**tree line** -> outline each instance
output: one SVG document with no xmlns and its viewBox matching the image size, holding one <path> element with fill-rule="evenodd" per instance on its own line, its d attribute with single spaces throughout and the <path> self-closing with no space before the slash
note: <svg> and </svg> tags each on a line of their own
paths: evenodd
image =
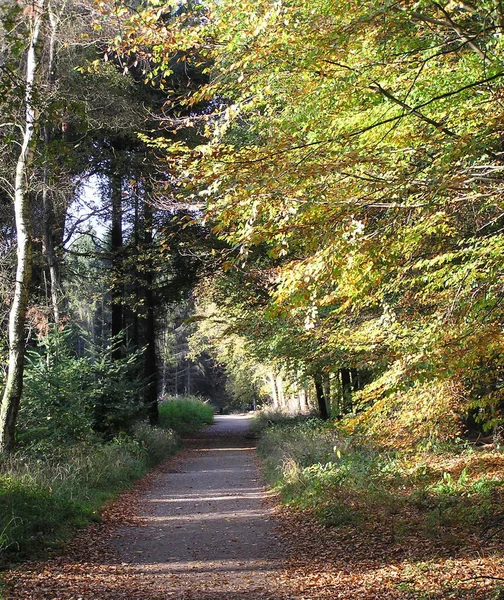
<svg viewBox="0 0 504 600">
<path fill-rule="evenodd" d="M 181 301 L 181 290 L 193 290 L 186 319 L 191 357 L 205 356 L 226 380 L 227 394 L 254 405 L 267 400 L 280 407 L 306 411 L 316 404 L 322 417 L 341 417 L 351 427 L 405 441 L 452 437 L 467 429 L 498 430 L 502 423 L 502 206 L 502 5 L 498 2 L 412 2 L 266 1 L 183 3 L 46 3 L 9 6 L 3 11 L 1 79 L 4 117 L 1 130 L 7 149 L 3 157 L 5 262 L 12 261 L 14 198 L 19 269 L 12 306 L 9 368 L 2 409 L 5 448 L 13 443 L 13 423 L 20 397 L 29 280 L 33 298 L 45 294 L 53 324 L 76 317 L 68 299 L 76 288 L 65 268 L 78 256 L 64 242 L 72 218 L 77 225 L 81 217 L 69 211 L 80 182 L 94 175 L 105 190 L 101 196 L 111 233 L 99 249 L 91 233 L 84 254 L 103 265 L 107 298 L 106 333 L 113 340 L 123 332 L 134 348 L 144 348 L 144 403 L 154 423 L 158 390 L 155 371 L 165 306 Z M 126 345 L 117 344 L 112 359 L 125 358 Z"/>
</svg>

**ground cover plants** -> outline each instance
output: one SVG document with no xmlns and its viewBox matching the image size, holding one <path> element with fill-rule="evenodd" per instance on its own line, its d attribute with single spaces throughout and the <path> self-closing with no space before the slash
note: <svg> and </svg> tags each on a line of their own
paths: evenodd
<svg viewBox="0 0 504 600">
<path fill-rule="evenodd" d="M 473 445 L 460 441 L 438 448 L 392 451 L 364 438 L 348 437 L 335 422 L 322 422 L 315 418 L 294 419 L 276 414 L 261 418 L 259 451 L 264 463 L 266 476 L 289 507 L 286 518 L 291 533 L 316 539 L 311 549 L 306 547 L 303 554 L 315 556 L 310 561 L 325 562 L 325 584 L 336 585 L 330 575 L 331 561 L 337 571 L 343 569 L 339 563 L 346 561 L 346 570 L 353 571 L 365 589 L 371 583 L 369 563 L 375 561 L 377 581 L 386 582 L 392 592 L 403 598 L 500 598 L 498 574 L 503 569 L 502 544 L 504 537 L 504 515 L 502 508 L 504 497 L 504 452 L 498 447 Z M 435 570 L 440 570 L 433 582 L 432 577 Z M 321 567 L 311 565 L 312 573 Z"/>
<path fill-rule="evenodd" d="M 37 443 L 29 445 L 29 430 L 24 431 L 25 446 L 4 461 L 0 471 L 0 566 L 4 566 L 12 560 L 36 556 L 44 549 L 58 544 L 72 535 L 76 528 L 101 519 L 100 512 L 105 503 L 146 473 L 147 469 L 159 463 L 166 457 L 175 453 L 180 446 L 180 434 L 188 431 L 189 423 L 195 429 L 210 421 L 208 405 L 194 398 L 181 398 L 170 401 L 171 411 L 162 411 L 163 417 L 159 427 L 153 427 L 140 421 L 127 432 L 120 432 L 108 442 L 91 435 L 87 440 L 66 446 L 61 443 L 50 448 L 36 437 Z M 200 414 L 206 417 L 195 418 Z M 169 418 L 172 413 L 176 418 Z"/>
</svg>

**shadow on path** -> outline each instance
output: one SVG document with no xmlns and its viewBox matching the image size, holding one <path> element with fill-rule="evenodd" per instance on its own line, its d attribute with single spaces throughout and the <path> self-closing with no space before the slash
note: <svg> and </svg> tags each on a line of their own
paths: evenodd
<svg viewBox="0 0 504 600">
<path fill-rule="evenodd" d="M 273 531 L 274 524 L 271 518 L 271 510 L 266 501 L 267 495 L 256 466 L 254 450 L 255 445 L 249 430 L 249 417 L 234 416 L 216 416 L 216 423 L 186 440 L 188 448 L 174 470 L 161 475 L 142 501 L 142 522 L 140 526 L 127 527 L 120 530 L 115 545 L 122 561 L 128 564 L 138 578 L 142 579 L 152 595 L 161 593 L 165 598 L 188 598 L 198 600 L 280 598 L 274 591 L 276 575 L 281 566 L 283 552 Z"/>
</svg>

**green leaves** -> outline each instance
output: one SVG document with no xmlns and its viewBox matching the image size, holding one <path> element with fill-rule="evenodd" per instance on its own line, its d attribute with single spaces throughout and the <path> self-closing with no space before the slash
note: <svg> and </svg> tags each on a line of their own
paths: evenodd
<svg viewBox="0 0 504 600">
<path fill-rule="evenodd" d="M 218 310 L 231 319 L 234 331 L 260 363 L 279 361 L 293 372 L 336 371 L 342 366 L 366 364 L 380 377 L 385 365 L 403 365 L 382 388 L 383 396 L 362 392 L 363 403 L 394 396 L 397 390 L 427 403 L 424 382 L 429 377 L 445 400 L 470 396 L 477 352 L 485 356 L 490 341 L 501 344 L 502 213 L 501 206 L 502 68 L 500 58 L 499 18 L 490 2 L 472 6 L 421 2 L 392 4 L 377 0 L 355 3 L 333 1 L 278 3 L 265 0 L 237 4 L 226 0 L 208 6 L 205 18 L 178 26 L 169 35 L 186 49 L 190 41 L 210 66 L 210 81 L 188 100 L 189 107 L 208 102 L 199 126 L 204 143 L 171 146 L 166 162 L 184 185 L 181 195 L 204 198 L 213 231 L 232 248 L 226 261 L 227 272 L 215 285 L 228 291 L 229 297 L 218 297 Z M 157 28 L 142 40 L 146 47 L 162 53 Z M 451 397 L 450 383 L 464 371 L 464 389 Z M 236 285 L 245 279 L 257 291 L 260 301 L 250 301 L 250 287 Z M 174 46 L 164 45 L 165 58 L 156 58 L 162 66 Z M 257 271 L 270 282 L 264 287 L 258 284 Z"/>
</svg>

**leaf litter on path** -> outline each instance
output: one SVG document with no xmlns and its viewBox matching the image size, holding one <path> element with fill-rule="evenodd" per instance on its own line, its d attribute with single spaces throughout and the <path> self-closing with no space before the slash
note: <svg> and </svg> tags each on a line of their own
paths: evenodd
<svg viewBox="0 0 504 600">
<path fill-rule="evenodd" d="M 200 551 L 196 548 L 186 570 L 167 572 L 171 564 L 142 566 L 122 559 L 117 550 L 117 532 L 130 528 L 139 536 L 143 528 L 150 526 L 144 510 L 144 501 L 166 475 L 177 475 L 192 453 L 204 453 L 206 444 L 202 443 L 202 450 L 185 450 L 177 457 L 168 460 L 106 506 L 103 512 L 103 523 L 91 525 L 78 533 L 74 540 L 45 560 L 26 563 L 5 574 L 6 596 L 9 600 L 323 600 L 341 599 L 348 600 L 500 600 L 504 595 L 498 588 L 504 589 L 504 561 L 501 540 L 484 540 L 477 532 L 458 543 L 446 544 L 437 539 L 428 539 L 419 532 L 398 540 L 391 537 L 389 525 L 378 519 L 366 528 L 323 527 L 306 511 L 297 511 L 281 506 L 273 496 L 268 497 L 265 515 L 273 507 L 277 534 L 284 548 L 276 566 L 271 569 L 267 585 L 251 571 L 233 592 L 234 575 L 224 569 L 201 575 Z M 231 531 L 226 541 L 233 547 L 240 547 L 240 538 Z M 248 561 L 239 559 L 230 571 L 243 568 Z M 226 540 L 216 539 L 216 549 Z M 194 588 L 187 587 L 187 581 L 195 582 Z M 254 545 L 253 530 L 248 544 Z"/>
</svg>

